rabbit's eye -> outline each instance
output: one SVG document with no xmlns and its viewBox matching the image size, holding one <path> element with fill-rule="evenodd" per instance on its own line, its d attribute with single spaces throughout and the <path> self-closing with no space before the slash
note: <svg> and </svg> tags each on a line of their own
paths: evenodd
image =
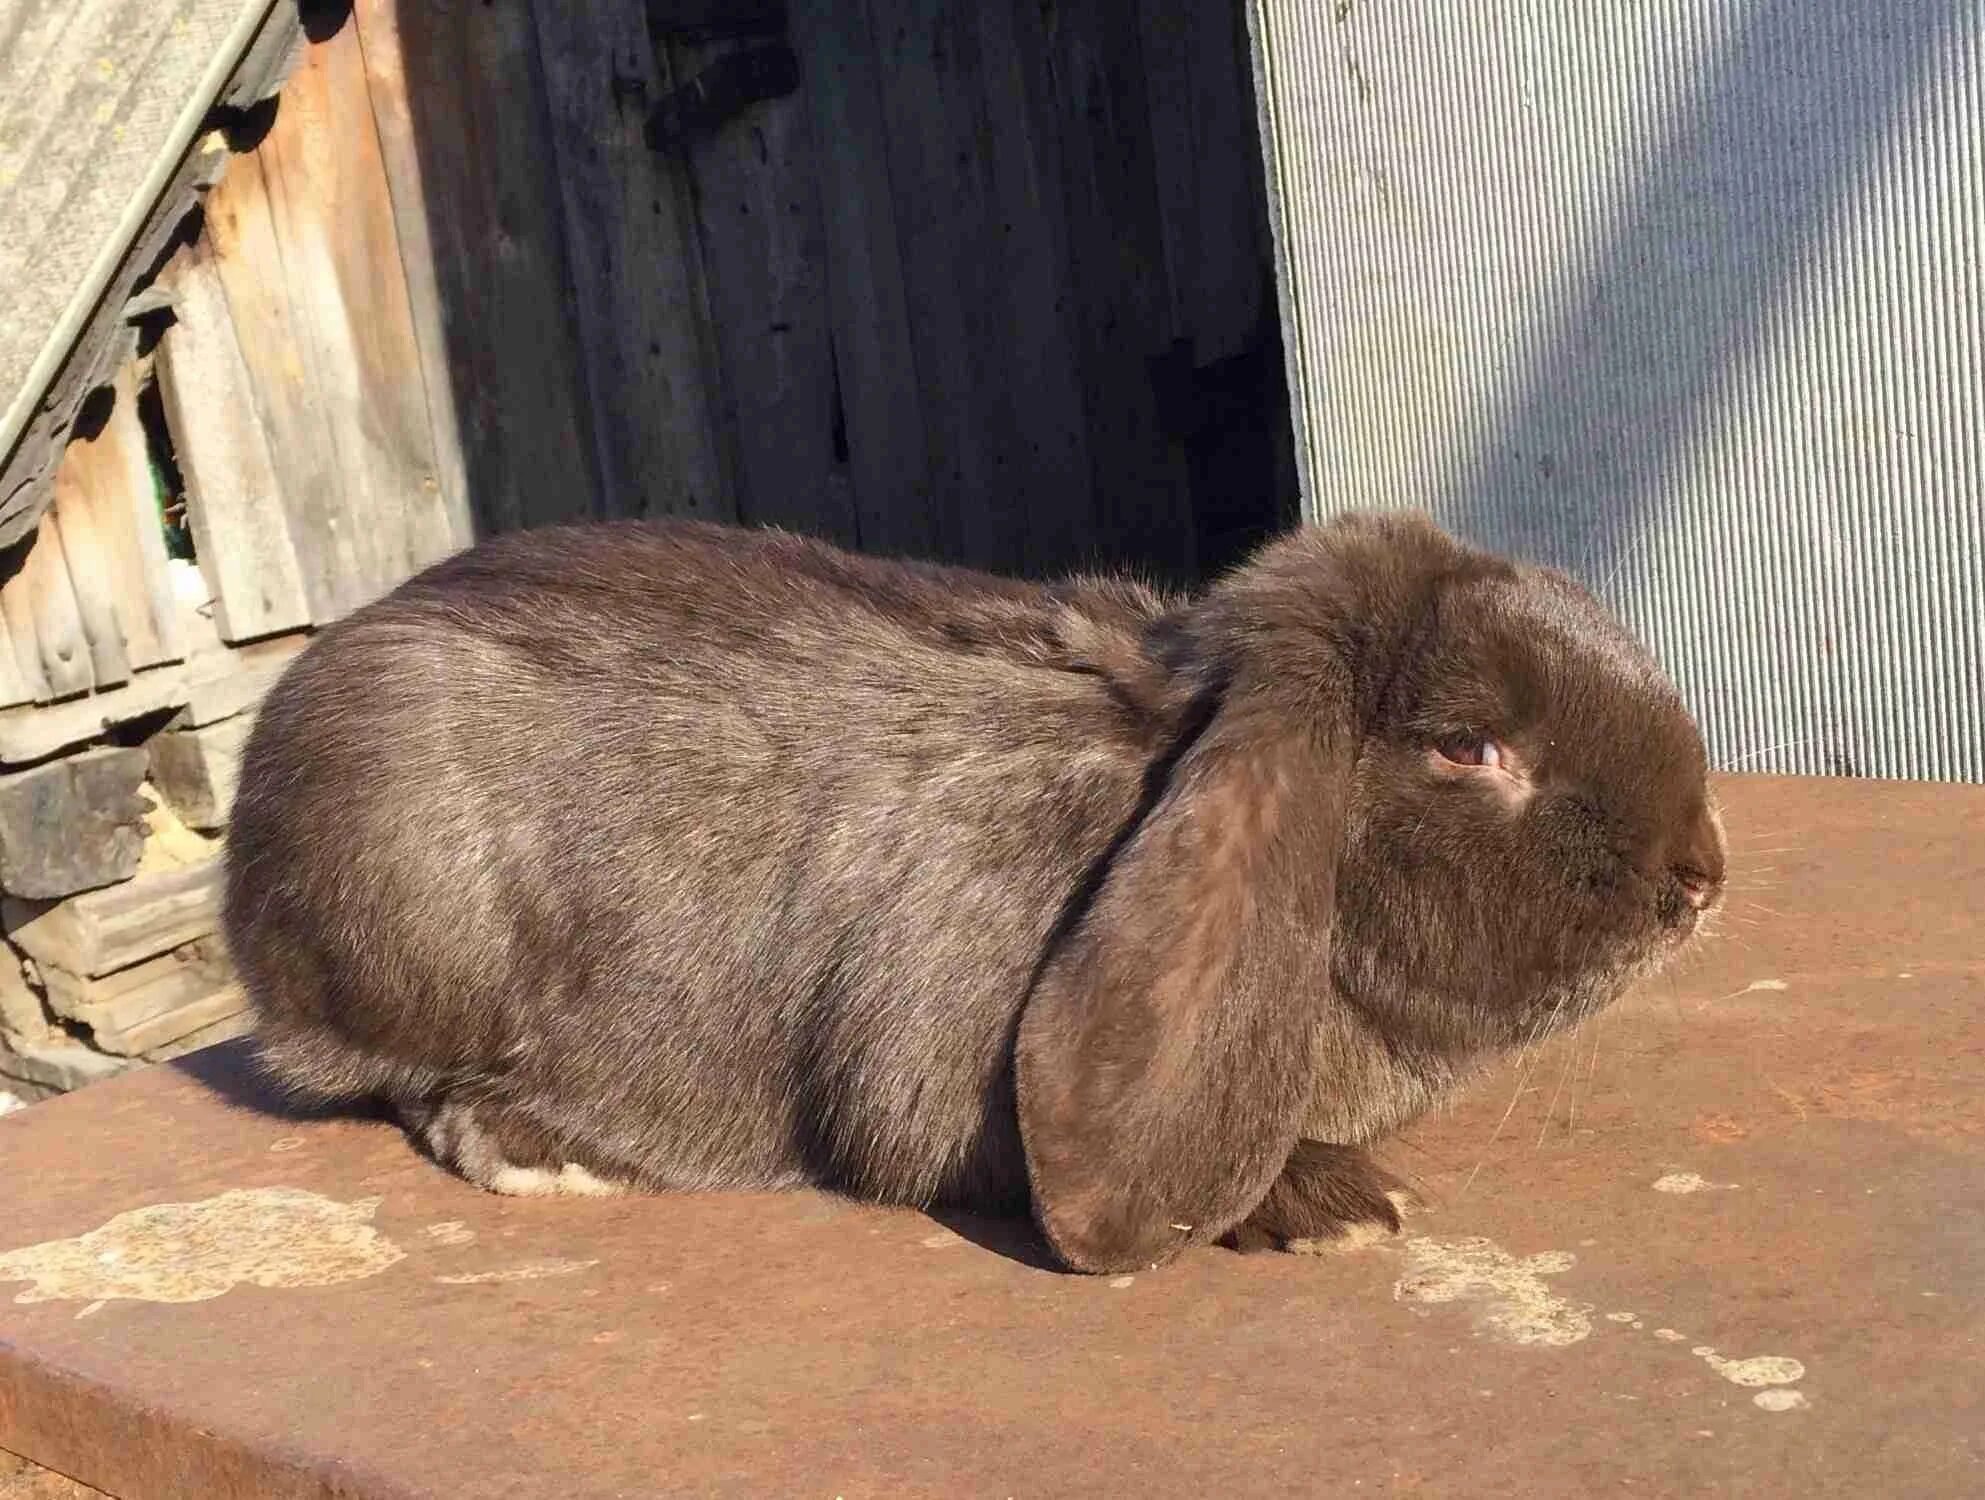
<svg viewBox="0 0 1985 1500">
<path fill-rule="evenodd" d="M 1479 736 L 1455 736 L 1438 743 L 1435 748 L 1443 758 L 1455 764 L 1500 769 L 1507 758 L 1503 748 L 1497 741 Z"/>
</svg>

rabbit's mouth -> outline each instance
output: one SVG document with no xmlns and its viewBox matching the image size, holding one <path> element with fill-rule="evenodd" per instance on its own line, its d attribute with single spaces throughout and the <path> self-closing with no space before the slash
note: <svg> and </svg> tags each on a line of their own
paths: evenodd
<svg viewBox="0 0 1985 1500">
<path fill-rule="evenodd" d="M 1644 877 L 1629 875 L 1597 890 L 1567 891 L 1556 902 L 1515 909 L 1479 891 L 1438 897 L 1416 880 L 1398 880 L 1385 892 L 1350 892 L 1339 908 L 1332 960 L 1334 987 L 1382 1036 L 1455 1061 L 1532 1044 L 1590 1018 L 1669 966 L 1705 936 L 1717 901 L 1695 905 L 1678 892 L 1661 893 Z"/>
</svg>

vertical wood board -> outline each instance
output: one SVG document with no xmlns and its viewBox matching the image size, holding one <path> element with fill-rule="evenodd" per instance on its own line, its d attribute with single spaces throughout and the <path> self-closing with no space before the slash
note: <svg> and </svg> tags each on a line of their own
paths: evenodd
<svg viewBox="0 0 1985 1500">
<path fill-rule="evenodd" d="M 882 87 L 866 0 L 794 0 L 790 22 L 794 44 L 802 59 L 802 90 L 810 108 L 820 167 L 820 197 L 828 267 L 827 290 L 837 385 L 860 542 L 865 551 L 920 557 L 940 556 L 942 531 L 931 486 L 923 401 L 891 184 Z"/>
<path fill-rule="evenodd" d="M 1177 581 L 1191 576 L 1194 551 L 1190 479 L 1181 445 L 1161 428 L 1150 360 L 1167 351 L 1170 305 L 1149 98 L 1142 68 L 1136 0 L 1100 0 L 1085 6 L 1059 8 L 1049 42 L 1048 66 L 1032 75 L 1051 85 L 1066 213 L 1072 311 L 1079 341 L 1082 399 L 1094 483 L 1094 538 L 1122 560 L 1148 565 Z"/>
<path fill-rule="evenodd" d="M 4 611 L 19 670 L 33 689 L 37 701 L 57 700 L 88 692 L 95 683 L 94 665 L 81 614 L 70 579 L 59 526 L 45 513 L 35 533 L 12 551 L 10 561 L 15 570 L 0 585 L 0 611 Z"/>
<path fill-rule="evenodd" d="M 396 11 L 397 0 L 355 0 L 354 21 L 397 238 L 419 362 L 437 483 L 455 547 L 466 547 L 474 538 L 462 437 L 447 338 L 441 274 L 436 265 L 425 200 L 425 176 L 411 110 Z"/>
<path fill-rule="evenodd" d="M 216 623 L 222 639 L 232 642 L 302 627 L 311 619 L 301 568 L 288 531 L 274 464 L 210 245 L 203 242 L 179 253 L 163 277 L 174 297 L 175 322 L 159 346 L 160 391 L 186 489 L 188 515 L 201 568 L 213 593 Z"/>
<path fill-rule="evenodd" d="M 1010 335 L 997 311 L 1003 296 L 991 251 L 999 233 L 979 152 L 981 132 L 975 117 L 977 46 L 971 6 L 959 0 L 917 0 L 886 4 L 870 0 L 870 18 L 878 57 L 889 175 L 927 437 L 936 536 L 944 559 L 1017 572 L 1022 561 L 1009 473 L 1014 445 L 1010 395 L 986 371 L 986 360 Z"/>
<path fill-rule="evenodd" d="M 1029 0 L 1009 0 L 980 7 L 983 107 L 982 147 L 988 154 L 1002 257 L 998 277 L 1010 332 L 999 348 L 1009 362 L 998 379 L 1011 391 L 1017 446 L 1013 482 L 1022 531 L 1021 567 L 1034 577 L 1059 574 L 1093 559 L 1099 520 L 1084 378 L 1081 324 L 1090 313 L 1073 264 L 1065 188 L 1064 127 L 1058 113 L 1053 79 L 1060 58 L 1048 29 L 1061 26 L 1061 9 Z"/>
<path fill-rule="evenodd" d="M 1232 0 L 1187 6 L 1168 5 L 1159 0 L 1136 0 L 1167 272 L 1170 336 L 1191 339 L 1198 364 L 1210 364 L 1242 353 L 1256 336 L 1264 312 L 1265 270 L 1272 258 L 1261 203 L 1261 145 L 1252 106 L 1243 7 Z"/>
<path fill-rule="evenodd" d="M 307 407 L 288 423 L 303 437 L 316 413 L 314 441 L 330 483 L 285 492 L 292 534 L 313 589 L 313 618 L 321 624 L 378 596 L 421 567 L 454 550 L 454 529 L 439 482 L 422 382 L 423 374 L 396 229 L 355 29 L 349 26 L 310 46 L 284 93 L 274 126 L 255 152 L 260 172 L 246 187 L 263 195 L 278 263 L 273 269 L 280 278 L 297 367 L 275 390 Z M 228 277 L 231 298 L 243 276 Z"/>
<path fill-rule="evenodd" d="M 50 540 L 59 543 L 67 588 L 60 593 L 63 600 L 72 601 L 87 655 L 93 689 L 108 688 L 129 680 L 131 670 L 117 598 L 109 587 L 112 574 L 110 551 L 90 523 L 90 515 L 79 499 L 80 488 L 74 468 L 64 464 L 55 475 L 54 497 L 41 525 L 51 532 Z"/>
<path fill-rule="evenodd" d="M 722 397 L 735 444 L 740 518 L 754 524 L 780 525 L 848 544 L 856 540 L 854 497 L 835 455 L 836 411 L 817 162 L 807 104 L 796 94 L 761 102 L 687 145 L 685 154 L 692 177 L 715 342 L 720 354 Z M 676 87 L 688 86 L 698 70 L 741 44 L 669 42 L 667 78 Z"/>
<path fill-rule="evenodd" d="M 27 659 L 19 654 L 4 607 L 4 598 L 0 596 L 0 709 L 10 709 L 17 705 L 32 704 L 43 694 L 37 674 L 30 671 Z"/>
<path fill-rule="evenodd" d="M 129 362 L 117 371 L 110 388 L 111 402 L 106 419 L 93 435 L 71 442 L 61 461 L 74 483 L 58 487 L 55 504 L 71 547 L 72 579 L 80 593 L 89 588 L 106 592 L 114 609 L 128 666 L 135 671 L 181 659 L 183 649 L 147 436 L 139 413 L 139 390 L 150 373 Z"/>
<path fill-rule="evenodd" d="M 207 199 L 206 230 L 251 389 L 258 420 L 267 435 L 270 460 L 296 552 L 312 621 L 322 623 L 337 617 L 344 581 L 361 577 L 356 528 L 338 526 L 346 484 L 332 438 L 332 426 L 347 415 L 326 407 L 292 316 L 288 280 L 261 151 L 236 156 Z M 280 121 L 293 119 L 286 97 Z"/>
<path fill-rule="evenodd" d="M 479 533 L 600 515 L 598 479 L 565 260 L 534 25 L 527 0 L 491 0 L 475 5 L 359 0 L 356 11 L 375 98 L 396 93 L 404 100 L 405 129 L 395 100 L 386 99 L 386 162 L 401 242 L 416 259 L 424 240 L 440 308 L 437 324 L 446 357 L 422 352 L 423 369 L 447 372 L 472 521 Z"/>
<path fill-rule="evenodd" d="M 538 0 L 534 7 L 586 378 L 606 512 L 617 516 L 674 515 L 730 520 L 738 515 L 734 479 L 728 472 L 715 384 L 718 355 L 709 319 L 704 269 L 689 185 L 681 159 L 651 151 L 642 139 L 646 110 L 661 93 L 655 57 L 637 0 Z"/>
<path fill-rule="evenodd" d="M 1092 479 L 1083 426 L 1056 139 L 1040 88 L 1028 74 L 1047 65 L 1038 7 L 1009 0 L 983 7 L 956 0 L 924 0 L 903 6 L 871 4 L 888 141 L 888 166 L 929 445 L 931 482 L 949 553 L 962 560 L 1003 571 L 1054 571 L 1078 561 L 1082 540 L 1093 534 Z"/>
</svg>

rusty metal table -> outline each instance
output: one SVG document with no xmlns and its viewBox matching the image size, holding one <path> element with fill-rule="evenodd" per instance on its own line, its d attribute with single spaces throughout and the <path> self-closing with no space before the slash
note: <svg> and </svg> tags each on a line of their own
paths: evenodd
<svg viewBox="0 0 1985 1500">
<path fill-rule="evenodd" d="M 1484 1077 L 1455 1108 L 1387 1149 L 1428 1200 L 1400 1239 L 1313 1255 L 1194 1254 L 1161 1273 L 1097 1280 L 1056 1274 L 1018 1228 L 856 1207 L 814 1194 L 520 1202 L 485 1196 L 441 1174 L 382 1123 L 271 1114 L 233 1049 L 220 1049 L 0 1120 L 0 1402 L 0 1444 L 120 1497 L 815 1495 L 1594 1494 L 1985 1495 L 1985 921 L 1985 789 L 1737 779 L 1727 784 L 1735 883 L 1722 933 L 1695 961 L 1575 1035 Z"/>
</svg>

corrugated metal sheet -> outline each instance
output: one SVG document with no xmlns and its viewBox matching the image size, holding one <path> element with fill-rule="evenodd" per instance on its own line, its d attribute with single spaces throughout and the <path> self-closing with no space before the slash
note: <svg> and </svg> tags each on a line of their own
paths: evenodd
<svg viewBox="0 0 1985 1500">
<path fill-rule="evenodd" d="M 1308 511 L 1419 504 L 1482 543 L 1566 567 L 1595 587 L 1657 651 L 1701 716 L 1717 762 L 1747 769 L 1985 781 L 1985 135 L 1985 0 L 1674 0 L 1662 5 L 1578 0 L 1250 0 L 1262 121 L 1271 170 L 1293 403 Z"/>
</svg>

